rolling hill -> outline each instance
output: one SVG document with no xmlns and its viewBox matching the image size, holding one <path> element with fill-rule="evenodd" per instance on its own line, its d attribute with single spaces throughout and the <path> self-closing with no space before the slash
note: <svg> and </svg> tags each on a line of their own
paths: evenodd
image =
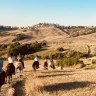
<svg viewBox="0 0 96 96">
<path fill-rule="evenodd" d="M 21 43 L 30 43 L 36 41 L 41 41 L 45 40 L 50 43 L 56 42 L 71 43 L 96 43 L 96 33 L 95 28 L 83 27 L 84 28 L 80 27 L 81 28 L 77 27 L 66 28 L 58 27 L 54 27 L 48 26 L 50 27 L 40 27 L 37 29 L 20 29 L 12 30 L 0 31 L 0 44 L 6 44 L 11 43 L 17 41 L 19 41 Z"/>
</svg>

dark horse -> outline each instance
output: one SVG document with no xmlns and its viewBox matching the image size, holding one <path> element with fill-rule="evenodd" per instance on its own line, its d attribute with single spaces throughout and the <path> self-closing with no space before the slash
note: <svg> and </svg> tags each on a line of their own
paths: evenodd
<svg viewBox="0 0 96 96">
<path fill-rule="evenodd" d="M 44 69 L 47 70 L 48 70 L 48 64 L 46 60 L 44 63 Z"/>
<path fill-rule="evenodd" d="M 15 65 L 14 67 L 13 63 L 9 63 L 5 68 L 5 73 L 6 81 L 7 83 L 7 76 L 9 78 L 8 82 L 9 84 L 11 80 L 12 82 L 12 75 L 14 74 L 15 76 Z"/>
<path fill-rule="evenodd" d="M 1 86 L 4 84 L 5 80 L 5 72 L 3 71 L 4 72 L 0 72 L 0 89 L 1 91 Z"/>
<path fill-rule="evenodd" d="M 36 69 L 40 68 L 39 67 L 39 62 L 38 61 L 34 61 L 32 65 L 34 71 L 36 72 Z"/>
</svg>

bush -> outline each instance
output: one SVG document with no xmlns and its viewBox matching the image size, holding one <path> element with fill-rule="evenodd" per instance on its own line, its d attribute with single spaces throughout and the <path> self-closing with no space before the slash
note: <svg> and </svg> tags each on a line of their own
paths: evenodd
<svg viewBox="0 0 96 96">
<path fill-rule="evenodd" d="M 36 57 L 35 56 L 31 54 L 29 55 L 25 55 L 24 59 L 25 57 L 25 60 L 32 60 Z"/>
<path fill-rule="evenodd" d="M 22 40 L 29 38 L 29 36 L 21 34 L 17 34 L 15 39 L 12 40 L 12 42 L 14 42 Z"/>
<path fill-rule="evenodd" d="M 92 64 L 96 64 L 96 60 L 92 60 Z"/>
<path fill-rule="evenodd" d="M 45 40 L 44 40 L 41 42 L 43 46 L 46 46 L 47 45 L 47 41 Z"/>
<path fill-rule="evenodd" d="M 17 56 L 19 53 L 23 55 L 30 54 L 35 52 L 41 49 L 42 47 L 41 43 L 35 42 L 31 44 L 25 44 L 21 45 L 17 42 L 16 41 L 13 45 L 12 43 L 8 51 L 8 56 L 11 52 L 12 54 L 13 52 L 14 56 Z"/>
<path fill-rule="evenodd" d="M 6 46 L 8 45 L 4 44 L 0 46 L 1 49 L 6 49 L 8 47 Z"/>
<path fill-rule="evenodd" d="M 67 66 L 71 66 L 75 65 L 79 63 L 79 59 L 84 56 L 84 54 L 74 51 L 68 51 L 70 52 L 66 52 L 64 55 L 64 58 L 58 58 L 57 62 L 57 66 L 61 66 L 62 67 Z"/>
<path fill-rule="evenodd" d="M 23 30 L 23 32 L 27 32 L 27 30 Z"/>
<path fill-rule="evenodd" d="M 63 47 L 59 47 L 58 46 L 57 51 L 64 51 L 64 48 Z"/>
</svg>

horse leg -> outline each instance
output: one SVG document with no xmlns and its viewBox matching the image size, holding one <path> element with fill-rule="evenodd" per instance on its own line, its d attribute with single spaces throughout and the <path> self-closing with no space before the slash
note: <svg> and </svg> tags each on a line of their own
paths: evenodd
<svg viewBox="0 0 96 96">
<path fill-rule="evenodd" d="M 18 75 L 17 68 L 15 69 L 16 77 L 18 77 Z"/>
<path fill-rule="evenodd" d="M 5 83 L 7 83 L 7 80 L 5 75 Z"/>
<path fill-rule="evenodd" d="M 19 69 L 18 75 L 20 79 L 21 77 L 21 69 L 19 67 L 18 71 Z"/>
<path fill-rule="evenodd" d="M 22 75 L 21 74 L 21 70 L 19 70 L 19 71 L 20 79 Z"/>
<path fill-rule="evenodd" d="M 11 74 L 10 79 L 12 82 L 12 76 Z"/>
<path fill-rule="evenodd" d="M 9 79 L 8 82 L 9 84 L 12 80 L 12 76 L 9 76 L 8 79 Z"/>
<path fill-rule="evenodd" d="M 7 76 L 5 76 L 5 81 L 7 84 Z"/>
<path fill-rule="evenodd" d="M 23 74 L 23 70 L 22 68 L 22 72 Z"/>
<path fill-rule="evenodd" d="M 34 66 L 33 69 L 33 77 L 36 77 L 36 66 Z"/>
<path fill-rule="evenodd" d="M 10 83 L 10 76 L 8 76 L 8 83 Z"/>
<path fill-rule="evenodd" d="M 34 68 L 34 72 L 36 72 L 36 65 Z"/>
</svg>

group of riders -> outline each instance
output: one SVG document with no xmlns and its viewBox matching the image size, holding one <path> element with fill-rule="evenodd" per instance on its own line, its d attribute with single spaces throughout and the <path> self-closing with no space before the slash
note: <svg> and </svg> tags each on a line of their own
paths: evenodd
<svg viewBox="0 0 96 96">
<path fill-rule="evenodd" d="M 7 75 L 11 81 L 12 79 L 12 75 L 15 75 L 15 71 L 14 60 L 15 60 L 13 54 L 14 53 L 11 53 L 8 59 L 8 64 L 3 71 L 3 67 L 4 61 L 2 60 L 0 60 L 0 89 L 1 87 L 5 82 L 6 84 L 5 80 Z M 45 57 L 44 65 L 44 69 L 48 70 L 48 65 L 49 64 L 49 67 L 53 68 L 54 70 L 55 68 L 54 62 L 52 58 L 50 59 L 50 63 L 49 63 L 48 63 L 48 59 L 46 58 Z M 32 63 L 33 70 L 37 71 L 35 70 L 38 69 L 40 64 L 39 63 L 39 56 L 37 55 L 34 60 L 33 65 Z M 25 68 L 24 65 L 24 60 L 23 62 L 24 57 L 23 56 L 19 54 L 17 57 L 19 63 L 20 61 L 23 67 L 24 68 Z"/>
<path fill-rule="evenodd" d="M 44 65 L 44 69 L 47 70 L 48 70 L 48 65 L 49 64 L 49 67 L 53 68 L 54 70 L 55 68 L 54 62 L 52 58 L 50 58 L 50 61 L 48 64 L 48 60 L 49 59 L 45 58 Z M 38 54 L 35 58 L 32 66 L 35 71 L 37 70 L 35 69 L 38 69 L 40 64 L 39 63 L 39 58 Z"/>
<path fill-rule="evenodd" d="M 0 60 L 0 89 L 1 87 L 4 83 L 6 83 L 5 80 L 8 75 L 10 81 L 11 79 L 12 81 L 12 75 L 15 75 L 15 71 L 14 60 L 15 60 L 13 54 L 14 53 L 10 53 L 10 56 L 8 58 L 8 64 L 3 71 L 3 67 L 4 61 L 2 60 Z M 18 61 L 22 63 L 24 69 L 24 66 L 23 57 L 20 55 L 17 57 Z"/>
</svg>

